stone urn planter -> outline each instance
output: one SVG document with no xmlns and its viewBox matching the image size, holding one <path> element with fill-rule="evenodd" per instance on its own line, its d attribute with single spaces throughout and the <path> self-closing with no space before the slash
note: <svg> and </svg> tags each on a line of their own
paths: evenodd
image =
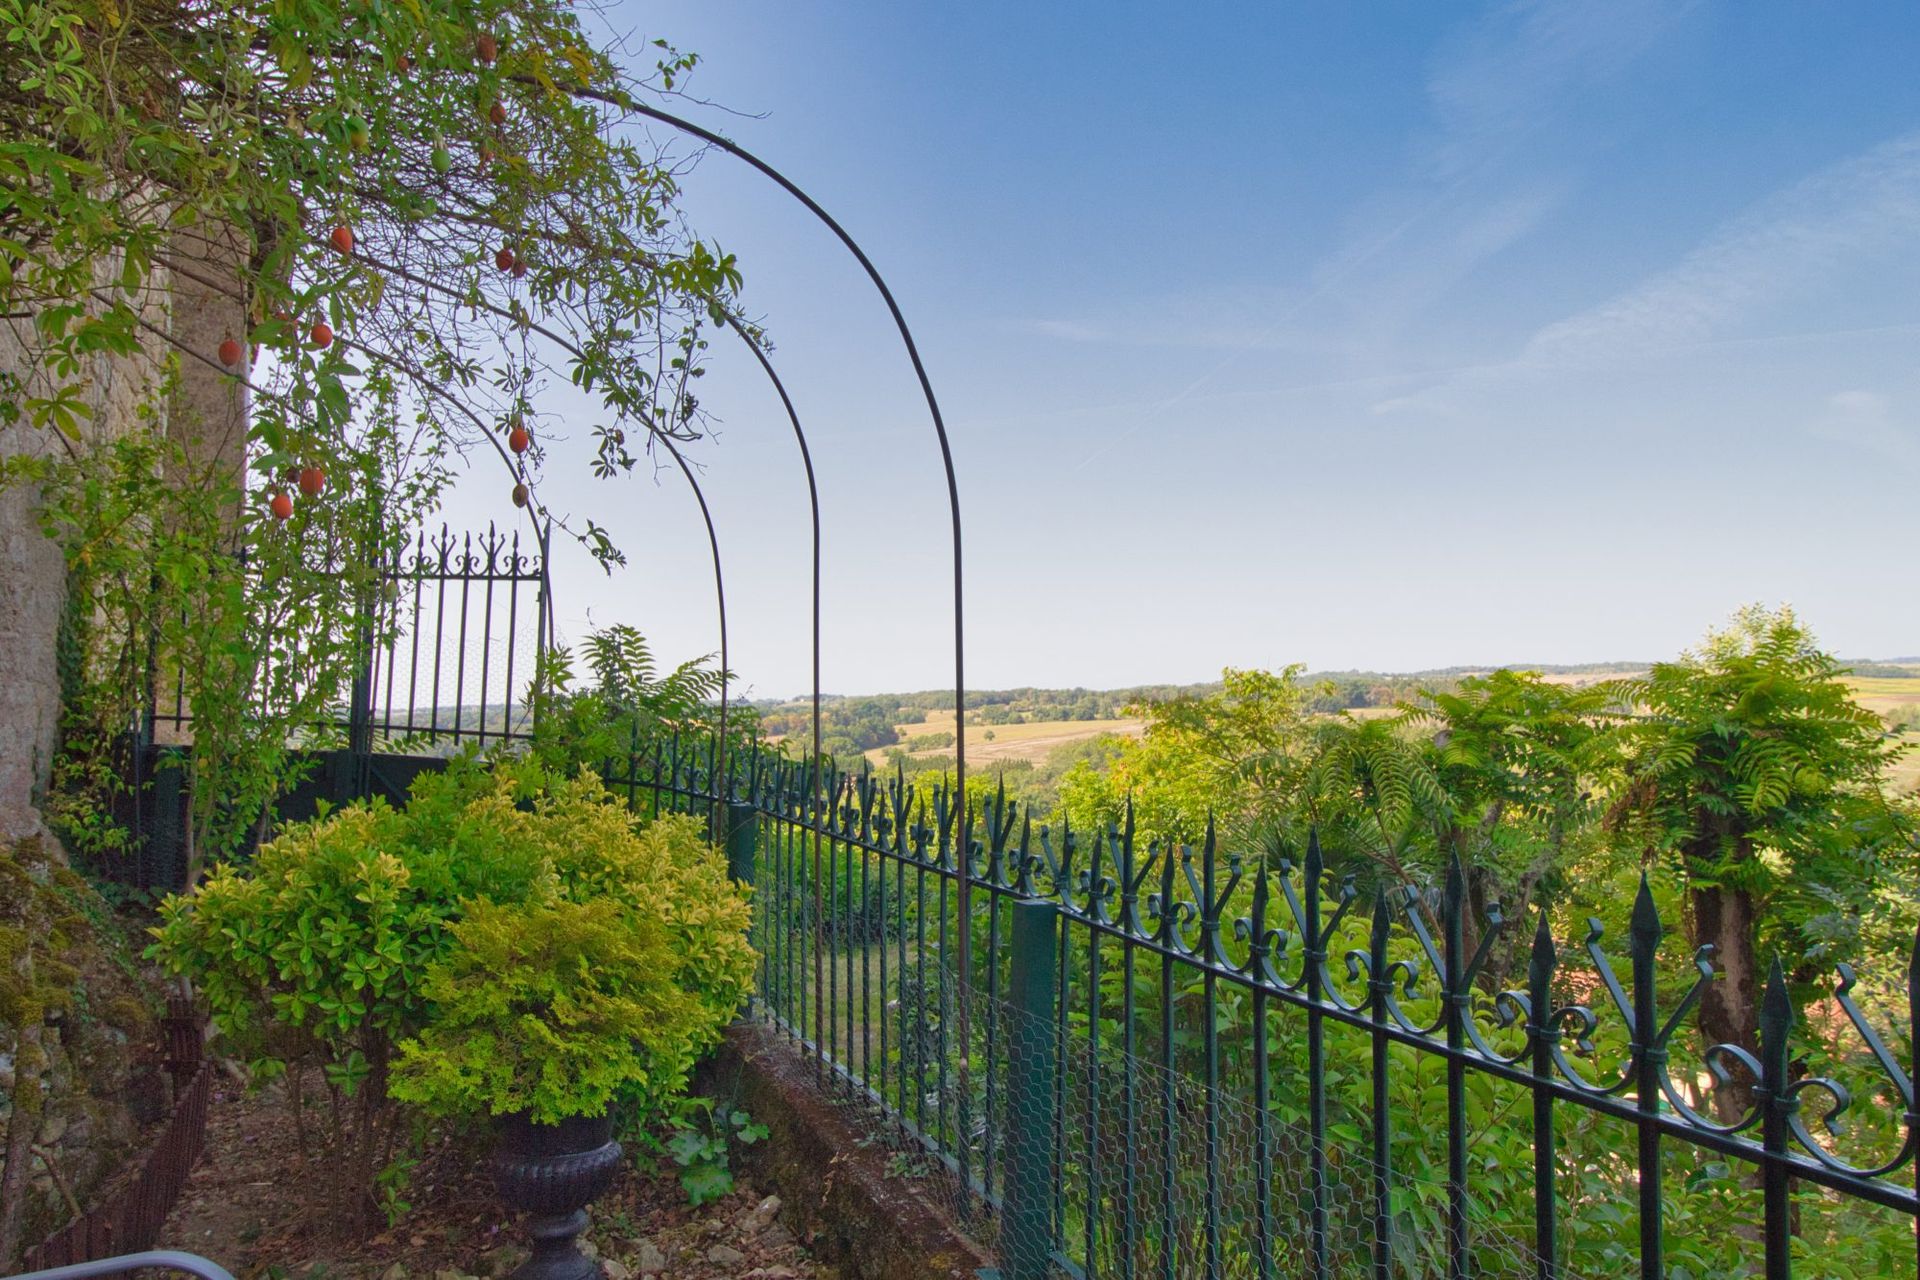
<svg viewBox="0 0 1920 1280">
<path fill-rule="evenodd" d="M 587 1224 L 586 1206 L 607 1190 L 625 1155 L 613 1136 L 611 1114 L 572 1117 L 555 1124 L 536 1123 L 524 1112 L 501 1117 L 492 1168 L 496 1188 L 508 1207 L 533 1215 L 531 1257 L 514 1274 L 514 1280 L 593 1280 L 601 1274 L 599 1265 L 579 1251 L 576 1240 Z"/>
</svg>

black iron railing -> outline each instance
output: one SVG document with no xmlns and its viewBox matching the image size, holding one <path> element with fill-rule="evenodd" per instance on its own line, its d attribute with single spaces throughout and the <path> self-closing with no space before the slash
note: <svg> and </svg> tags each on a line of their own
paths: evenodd
<svg viewBox="0 0 1920 1280">
<path fill-rule="evenodd" d="M 532 704 L 525 694 L 547 645 L 550 617 L 544 545 L 523 545 L 519 531 L 454 534 L 444 526 L 435 536 L 421 531 L 401 555 L 377 567 L 380 596 L 368 610 L 346 701 L 303 729 L 338 732 L 356 754 L 400 750 L 411 743 L 438 754 L 471 742 L 481 746 L 528 739 L 532 730 Z M 194 715 L 183 673 L 154 671 L 153 683 L 158 689 L 149 740 L 190 739 Z"/>
<path fill-rule="evenodd" d="M 1911 1031 L 1920 977 L 1877 985 L 1869 1013 L 1860 978 L 1844 966 L 1823 997 L 1798 1010 L 1777 967 L 1768 983 L 1754 1047 L 1702 1043 L 1692 1013 L 1715 973 L 1710 954 L 1676 950 L 1644 882 L 1618 944 L 1594 921 L 1576 947 L 1558 947 L 1542 914 L 1516 943 L 1524 963 L 1496 977 L 1518 917 L 1470 908 L 1458 864 L 1435 885 L 1361 885 L 1324 865 L 1316 843 L 1298 863 L 1248 861 L 1217 848 L 1138 842 L 1127 823 L 1095 834 L 1034 827 L 997 795 L 961 815 L 950 792 L 763 757 L 733 758 L 719 786 L 713 749 L 674 742 L 635 756 L 619 784 L 639 806 L 706 813 L 727 802 L 757 813 L 756 942 L 762 956 L 756 1010 L 816 1060 L 829 1087 L 875 1108 L 970 1205 L 996 1221 L 1007 1276 L 1227 1277 L 1914 1274 L 1916 1213 Z M 981 894 L 971 917 L 960 912 L 962 858 Z M 973 938 L 970 982 L 955 972 L 962 932 Z"/>
</svg>

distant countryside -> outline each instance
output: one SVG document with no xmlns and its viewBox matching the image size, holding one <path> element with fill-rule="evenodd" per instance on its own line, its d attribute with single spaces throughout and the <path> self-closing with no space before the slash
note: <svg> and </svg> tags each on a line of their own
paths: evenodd
<svg viewBox="0 0 1920 1280">
<path fill-rule="evenodd" d="M 1150 685 L 1111 690 L 1021 688 L 969 692 L 966 749 L 969 768 L 1001 779 L 1040 815 L 1050 812 L 1058 779 L 1079 762 L 1100 763 L 1108 742 L 1141 736 L 1147 722 L 1138 712 L 1147 704 L 1181 696 L 1204 697 L 1222 690 L 1218 681 L 1188 685 Z M 954 764 L 953 710 L 949 691 L 822 696 L 822 747 L 844 766 L 863 758 L 874 769 L 903 769 L 910 775 L 950 771 Z M 1299 682 L 1314 689 L 1312 706 L 1326 715 L 1382 716 L 1419 701 L 1425 693 L 1453 689 L 1461 678 L 1491 671 L 1491 667 L 1447 667 L 1411 673 L 1342 671 L 1303 674 Z M 1858 703 L 1882 717 L 1904 747 L 1920 746 L 1920 657 L 1852 661 L 1846 681 Z M 810 702 L 802 698 L 756 702 L 766 739 L 798 746 L 810 732 Z M 1538 671 L 1550 681 L 1578 687 L 1646 674 L 1650 663 L 1620 662 L 1537 666 L 1515 663 L 1515 669 Z M 1920 751 L 1905 750 L 1887 766 L 1892 787 L 1902 793 L 1920 790 Z"/>
</svg>

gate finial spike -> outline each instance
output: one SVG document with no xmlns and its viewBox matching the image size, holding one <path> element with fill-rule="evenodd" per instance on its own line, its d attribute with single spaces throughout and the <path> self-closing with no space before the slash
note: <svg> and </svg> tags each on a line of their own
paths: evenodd
<svg viewBox="0 0 1920 1280">
<path fill-rule="evenodd" d="M 1664 932 L 1651 892 L 1647 874 L 1643 869 L 1630 920 L 1630 936 L 1635 949 L 1644 948 L 1649 954 L 1656 948 Z"/>
<path fill-rule="evenodd" d="M 1911 1025 L 1920 1027 L 1920 927 L 1917 926 L 1915 939 L 1907 974 L 1908 996 L 1911 1015 Z"/>
<path fill-rule="evenodd" d="M 1546 989 L 1557 966 L 1557 951 L 1551 933 L 1546 909 L 1543 905 L 1539 912 L 1538 921 L 1529 959 L 1529 983 L 1537 992 Z M 1536 1010 L 1535 1014 L 1536 1020 L 1544 1015 L 1544 1011 Z"/>
<path fill-rule="evenodd" d="M 1375 891 L 1373 913 L 1370 934 L 1370 955 L 1377 965 L 1383 963 L 1390 934 L 1391 922 L 1391 910 L 1385 884 L 1378 884 Z M 1377 980 L 1383 980 L 1383 970 L 1372 975 Z"/>
</svg>

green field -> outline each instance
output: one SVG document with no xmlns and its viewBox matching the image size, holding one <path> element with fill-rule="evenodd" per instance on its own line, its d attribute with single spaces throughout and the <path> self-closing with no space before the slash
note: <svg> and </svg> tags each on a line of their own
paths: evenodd
<svg viewBox="0 0 1920 1280">
<path fill-rule="evenodd" d="M 1136 738 L 1143 730 L 1144 720 L 1127 718 L 1117 719 L 1039 721 L 1030 723 L 991 725 L 968 723 L 965 748 L 970 762 L 1025 760 L 1038 764 L 1060 746 L 1105 734 Z M 952 731 L 954 716 L 951 710 L 929 712 L 924 723 L 901 724 L 897 728 L 903 742 L 915 736 Z M 867 758 L 877 765 L 884 763 L 887 747 L 867 751 Z M 952 746 L 911 754 L 921 756 L 952 755 Z"/>
</svg>

